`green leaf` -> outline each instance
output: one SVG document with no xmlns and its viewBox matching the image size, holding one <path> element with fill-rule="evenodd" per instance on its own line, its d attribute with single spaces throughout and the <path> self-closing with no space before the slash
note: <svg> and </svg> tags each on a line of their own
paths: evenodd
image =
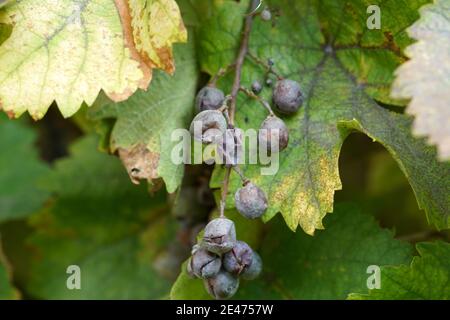
<svg viewBox="0 0 450 320">
<path fill-rule="evenodd" d="M 139 88 L 146 89 L 151 79 L 151 71 L 155 66 L 172 65 L 164 69 L 173 70 L 173 64 L 170 54 L 172 41 L 184 41 L 187 33 L 182 23 L 176 3 L 172 0 L 148 1 L 131 1 L 133 11 L 129 7 L 129 2 L 124 0 L 104 0 L 82 1 L 64 0 L 55 2 L 51 0 L 35 1 L 17 1 L 6 7 L 0 14 L 0 22 L 14 25 L 11 36 L 0 46 L 0 99 L 3 109 L 11 115 L 17 117 L 27 110 L 36 119 L 42 118 L 53 101 L 57 103 L 62 114 L 66 117 L 73 115 L 85 101 L 87 105 L 92 105 L 101 89 L 114 101 L 121 101 L 127 98 Z"/>
<path fill-rule="evenodd" d="M 420 256 L 415 256 L 410 266 L 386 266 L 381 269 L 381 289 L 371 289 L 368 294 L 363 294 L 355 293 L 349 295 L 349 299 L 376 300 L 380 299 L 384 300 L 417 299 L 436 300 L 440 299 L 445 300 L 450 300 L 450 287 L 448 284 L 450 281 L 450 244 L 439 241 L 432 243 L 420 243 L 416 245 Z"/>
<path fill-rule="evenodd" d="M 299 81 L 306 99 L 298 113 L 290 117 L 283 117 L 290 131 L 290 140 L 288 148 L 279 154 L 279 170 L 273 175 L 261 175 L 261 166 L 249 165 L 243 168 L 244 174 L 263 189 L 268 196 L 270 205 L 264 217 L 265 222 L 280 211 L 289 227 L 295 230 L 299 224 L 306 233 L 313 234 L 315 230 L 323 228 L 322 220 L 327 212 L 332 212 L 334 192 L 342 188 L 338 170 L 338 160 L 341 147 L 348 134 L 354 130 L 362 131 L 384 146 L 396 160 L 409 180 L 421 208 L 425 210 L 429 221 L 439 229 L 449 228 L 450 199 L 449 164 L 438 163 L 434 151 L 421 140 L 414 139 L 410 133 L 410 121 L 407 117 L 391 112 L 379 105 L 376 101 L 394 103 L 389 96 L 389 86 L 393 78 L 392 72 L 405 58 L 400 50 L 410 43 L 404 30 L 419 16 L 416 11 L 425 1 L 408 1 L 408 6 L 400 1 L 356 1 L 339 2 L 331 1 L 274 1 L 267 4 L 279 10 L 281 16 L 275 20 L 275 26 L 256 17 L 250 39 L 250 52 L 264 61 L 271 57 L 275 62 L 275 68 L 281 75 Z M 202 29 L 200 40 L 200 56 L 202 69 L 211 74 L 215 74 L 219 68 L 230 64 L 234 59 L 240 40 L 242 24 L 242 16 L 246 9 L 246 3 L 235 4 L 227 2 L 217 6 L 216 13 Z M 256 102 L 240 94 L 237 105 L 236 120 L 239 127 L 257 129 L 268 113 Z M 265 70 L 249 57 L 243 67 L 242 84 L 248 88 L 255 79 L 263 81 Z M 369 4 L 378 4 L 383 14 L 382 30 L 366 30 L 366 9 Z M 223 172 L 218 167 L 211 182 L 211 187 L 221 187 Z M 232 206 L 232 197 L 239 184 L 238 176 L 233 174 L 228 204 Z M 266 87 L 260 95 L 271 102 L 271 89 Z M 225 89 L 230 89 L 231 78 L 226 78 L 218 84 Z"/>
<path fill-rule="evenodd" d="M 448 109 L 450 102 L 450 93 L 448 89 L 450 85 L 450 0 L 435 0 L 433 4 L 427 5 L 420 9 L 421 18 L 407 30 L 409 35 L 418 41 L 405 49 L 405 53 L 411 59 L 398 68 L 396 72 L 397 77 L 392 89 L 392 96 L 399 98 L 412 98 L 406 111 L 410 114 L 415 116 L 413 131 L 416 135 L 428 136 L 428 143 L 437 145 L 438 153 L 442 160 L 450 160 L 450 113 Z"/>
<path fill-rule="evenodd" d="M 378 109 L 373 109 L 371 113 L 367 113 L 365 118 L 360 122 L 355 120 L 348 122 L 341 122 L 342 127 L 346 127 L 358 130 L 364 133 L 376 141 L 380 142 L 391 154 L 396 161 L 407 178 L 414 192 L 420 208 L 426 211 L 428 221 L 439 229 L 447 229 L 450 225 L 450 181 L 448 178 L 450 174 L 450 168 L 449 163 L 441 163 L 437 161 L 435 152 L 421 141 L 414 139 L 410 133 L 410 119 L 398 114 L 382 112 Z"/>
<path fill-rule="evenodd" d="M 178 0 L 177 3 L 180 8 L 181 14 L 182 12 L 183 19 L 186 25 L 192 27 L 200 27 L 203 22 L 211 16 L 214 10 L 214 2 L 205 0 L 201 1 L 197 0 Z"/>
<path fill-rule="evenodd" d="M 51 299 L 154 299 L 162 297 L 167 294 L 170 288 L 170 281 L 159 274 L 154 265 L 157 258 L 165 249 L 174 236 L 174 225 L 168 214 L 169 210 L 166 206 L 165 196 L 160 194 L 150 198 L 144 185 L 138 188 L 130 183 L 118 159 L 95 151 L 98 139 L 88 136 L 75 144 L 71 150 L 71 157 L 58 161 L 55 170 L 48 180 L 47 186 L 56 196 L 52 204 L 30 220 L 35 230 L 29 241 L 33 253 L 29 269 L 29 278 L 25 281 L 28 293 L 37 298 Z M 69 275 L 65 272 L 70 265 L 78 265 L 81 270 L 81 290 L 70 290 L 65 286 Z"/>
<path fill-rule="evenodd" d="M 188 44 L 175 45 L 175 58 L 177 62 L 177 69 L 174 75 L 170 76 L 162 72 L 155 72 L 154 79 L 151 87 L 146 91 L 139 91 L 125 102 L 117 103 L 101 104 L 90 110 L 89 117 L 95 120 L 113 118 L 117 119 L 111 134 L 111 152 L 118 151 L 133 181 L 138 183 L 140 179 L 146 179 L 150 182 L 155 179 L 162 177 L 166 185 L 168 192 L 174 192 L 181 182 L 184 170 L 183 165 L 175 165 L 171 159 L 171 151 L 176 143 L 171 141 L 171 134 L 174 129 L 187 127 L 193 114 L 193 103 L 197 82 L 198 71 L 197 73 L 193 41 L 192 38 Z"/>
<path fill-rule="evenodd" d="M 40 208 L 49 195 L 48 191 L 39 188 L 39 181 L 48 174 L 49 169 L 39 158 L 34 145 L 36 137 L 35 132 L 26 126 L 24 122 L 9 121 L 4 114 L 0 114 L 0 157 L 0 200 L 0 222 L 12 219 L 19 219 L 27 216 Z"/>
<path fill-rule="evenodd" d="M 357 288 L 364 290 L 368 276 L 367 269 L 369 265 L 397 265 L 411 261 L 411 245 L 392 239 L 392 232 L 379 229 L 372 216 L 362 213 L 358 208 L 351 204 L 341 204 L 336 207 L 335 212 L 325 218 L 326 231 L 319 231 L 313 238 L 301 232 L 295 233 L 289 231 L 281 219 L 276 219 L 268 224 L 265 235 L 258 248 L 263 260 L 263 273 L 261 277 L 252 281 L 241 281 L 241 286 L 235 298 L 240 299 L 343 299 Z M 202 281 L 197 279 L 190 279 L 183 266 L 182 272 L 172 288 L 171 299 L 202 299 L 207 297 Z M 254 230 L 247 228 L 245 232 L 237 232 L 238 238 L 245 237 Z M 251 244 L 254 248 L 258 246 Z"/>
<path fill-rule="evenodd" d="M 19 295 L 15 288 L 12 286 L 11 281 L 12 279 L 9 268 L 8 269 L 8 264 L 4 255 L 1 247 L 0 248 L 0 300 L 7 300 L 18 299 Z M 1 246 L 1 242 L 0 245 Z"/>
</svg>

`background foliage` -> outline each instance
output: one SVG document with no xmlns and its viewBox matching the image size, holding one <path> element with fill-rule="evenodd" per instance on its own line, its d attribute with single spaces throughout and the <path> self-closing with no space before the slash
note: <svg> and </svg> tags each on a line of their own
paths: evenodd
<svg viewBox="0 0 450 320">
<path fill-rule="evenodd" d="M 39 14 L 50 2 L 27 1 L 0 3 L 0 106 L 12 117 L 28 111 L 33 118 L 44 118 L 36 123 L 26 114 L 15 121 L 0 113 L 0 299 L 209 299 L 201 281 L 189 279 L 183 265 L 198 232 L 213 217 L 225 170 L 218 166 L 179 166 L 170 162 L 170 133 L 177 128 L 186 128 L 194 115 L 194 94 L 221 68 L 233 63 L 240 41 L 243 18 L 248 9 L 248 1 L 190 0 L 129 1 L 129 16 L 118 10 L 126 1 L 88 0 L 85 6 L 73 11 L 75 1 L 65 0 L 48 15 Z M 441 35 L 449 28 L 450 4 L 448 0 L 380 1 L 301 1 L 273 0 L 264 2 L 275 12 L 270 23 L 255 16 L 249 51 L 262 60 L 274 59 L 276 72 L 300 82 L 306 98 L 301 111 L 285 119 L 290 131 L 290 145 L 280 156 L 280 169 L 275 176 L 260 176 L 260 166 L 246 165 L 243 172 L 266 192 L 271 206 L 261 221 L 247 221 L 234 210 L 232 197 L 240 182 L 236 174 L 232 176 L 226 214 L 236 222 L 238 237 L 260 252 L 264 262 L 264 273 L 257 281 L 242 282 L 237 299 L 450 299 L 450 217 L 450 168 L 448 158 L 448 59 L 449 38 Z M 241 128 L 257 128 L 267 114 L 243 94 L 238 100 L 236 121 Z M 248 87 L 254 79 L 263 80 L 265 69 L 251 57 L 244 62 L 242 84 Z M 378 4 L 382 11 L 382 30 L 366 29 L 367 5 Z M 82 290 L 67 290 L 67 266 L 80 265 L 82 272 Z M 381 265 L 382 289 L 367 290 L 368 265 Z M 228 92 L 233 79 L 231 73 L 218 81 L 218 86 Z M 62 69 L 72 83 L 56 84 Z M 97 23 L 103 25 L 103 34 L 88 31 Z M 87 23 L 85 32 L 73 32 L 77 23 Z M 67 63 L 67 45 L 77 48 Z M 153 34 L 155 20 L 159 22 L 160 34 Z M 264 88 L 262 97 L 270 98 L 271 88 Z M 429 55 L 444 63 L 430 65 Z M 115 68 L 122 60 L 124 73 Z M 77 45 L 88 35 L 84 47 Z M 439 49 L 428 43 L 438 41 Z M 440 72 L 429 72 L 438 65 Z"/>
</svg>

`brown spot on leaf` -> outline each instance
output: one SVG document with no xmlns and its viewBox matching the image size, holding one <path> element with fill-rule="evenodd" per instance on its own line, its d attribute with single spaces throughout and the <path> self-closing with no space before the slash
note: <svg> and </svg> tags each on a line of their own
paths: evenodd
<svg viewBox="0 0 450 320">
<path fill-rule="evenodd" d="M 174 74 L 173 73 L 175 69 L 172 50 L 170 47 L 164 47 L 160 48 L 155 49 L 162 62 L 164 63 L 164 70 L 170 74 Z"/>
<path fill-rule="evenodd" d="M 135 46 L 131 21 L 130 9 L 126 0 L 114 0 L 117 9 L 121 19 L 124 40 L 124 44 L 130 51 L 131 58 L 135 60 L 139 63 L 140 68 L 143 73 L 143 76 L 139 83 L 139 89 L 147 89 L 152 77 L 152 72 L 151 68 L 147 65 L 143 58 L 139 53 Z M 133 94 L 133 90 L 127 89 L 125 91 L 120 93 L 114 92 L 108 92 L 107 94 L 112 100 L 117 101 L 122 101 L 126 99 Z"/>
<path fill-rule="evenodd" d="M 159 63 L 158 62 L 151 59 L 145 51 L 140 51 L 141 57 L 142 55 L 142 60 L 151 68 L 160 68 L 166 72 L 172 75 L 174 73 L 175 69 L 175 65 L 174 65 L 172 49 L 169 47 L 162 47 L 160 48 L 154 47 L 154 49 L 160 59 L 161 59 Z"/>
<path fill-rule="evenodd" d="M 6 111 L 6 113 L 9 119 L 15 119 L 15 115 L 13 111 L 9 110 L 10 111 Z"/>
<path fill-rule="evenodd" d="M 15 115 L 13 111 L 11 110 L 5 110 L 3 107 L 3 105 L 1 101 L 0 102 L 0 111 L 4 111 L 8 117 L 10 119 L 14 119 L 15 117 Z"/>
<path fill-rule="evenodd" d="M 152 183 L 152 180 L 158 178 L 157 170 L 160 156 L 156 153 L 152 152 L 143 144 L 139 144 L 129 149 L 123 148 L 118 149 L 119 156 L 123 163 L 129 175 L 132 182 L 136 184 L 139 184 L 141 180 L 145 179 Z"/>
<path fill-rule="evenodd" d="M 386 31 L 386 32 L 383 33 L 385 37 L 385 42 L 383 43 L 383 47 L 390 50 L 396 54 L 396 55 L 405 60 L 406 60 L 406 58 L 403 53 L 400 47 L 395 43 L 394 38 L 391 32 Z"/>
<path fill-rule="evenodd" d="M 11 110 L 4 110 L 4 111 L 7 115 L 9 119 L 14 119 L 16 118 L 15 113 Z"/>
</svg>

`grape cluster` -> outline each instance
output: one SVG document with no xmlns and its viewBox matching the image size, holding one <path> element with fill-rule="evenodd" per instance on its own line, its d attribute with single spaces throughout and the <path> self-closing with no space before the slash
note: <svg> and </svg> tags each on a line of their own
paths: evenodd
<svg viewBox="0 0 450 320">
<path fill-rule="evenodd" d="M 226 166 L 237 166 L 239 159 L 239 154 L 242 149 L 240 131 L 230 125 L 225 115 L 227 99 L 221 90 L 211 86 L 201 88 L 196 98 L 196 108 L 199 112 L 192 121 L 190 129 L 194 139 L 205 144 L 218 143 L 217 151 Z M 258 135 L 258 145 L 267 148 L 268 153 L 282 151 L 288 146 L 289 138 L 288 128 L 282 119 L 272 113 L 262 122 Z M 241 214 L 247 218 L 254 219 L 261 217 L 267 209 L 267 198 L 262 190 L 247 180 L 244 180 L 243 185 L 235 194 L 235 201 L 236 207 Z M 303 101 L 303 96 L 299 85 L 296 81 L 288 79 L 279 79 L 273 89 L 273 102 L 278 112 L 287 115 L 297 112 Z M 257 80 L 252 83 L 252 93 L 259 94 L 262 90 L 262 85 Z M 201 130 L 196 132 L 193 125 L 197 122 L 201 124 Z"/>
<path fill-rule="evenodd" d="M 194 246 L 188 265 L 188 272 L 193 276 L 204 280 L 207 291 L 216 299 L 223 299 L 231 297 L 237 291 L 239 284 L 239 277 L 246 279 L 253 279 L 261 272 L 262 262 L 259 256 L 245 242 L 236 241 L 235 224 L 221 213 L 221 217 L 210 222 L 206 227 L 202 242 Z M 215 144 L 218 158 L 222 160 L 225 166 L 234 168 L 240 175 L 242 179 L 242 187 L 237 190 L 234 197 L 236 210 L 244 217 L 250 219 L 258 219 L 265 213 L 268 207 L 268 201 L 264 191 L 242 175 L 238 169 L 239 161 L 239 156 L 242 151 L 242 143 L 241 130 L 235 127 L 229 117 L 228 111 L 230 98 L 213 84 L 209 84 L 201 89 L 198 93 L 195 101 L 197 113 L 191 124 L 190 129 L 194 139 L 204 144 Z M 260 81 L 256 80 L 252 82 L 250 90 L 241 87 L 240 91 L 257 100 L 268 110 L 269 114 L 261 124 L 258 134 L 258 148 L 266 148 L 267 154 L 279 152 L 287 148 L 289 141 L 289 131 L 284 121 L 274 113 L 269 103 L 258 96 L 264 88 Z M 273 60 L 269 59 L 266 65 L 267 73 L 263 83 L 272 88 L 272 103 L 277 114 L 290 115 L 298 111 L 303 102 L 303 96 L 299 83 L 293 80 L 277 76 L 277 80 L 273 85 L 268 73 L 275 73 L 272 68 L 274 64 Z M 269 11 L 263 12 L 268 18 Z"/>
<path fill-rule="evenodd" d="M 205 228 L 203 237 L 201 241 L 193 247 L 192 255 L 187 264 L 187 270 L 190 277 L 203 279 L 205 287 L 211 296 L 216 299 L 226 299 L 232 297 L 238 289 L 239 285 L 239 278 L 250 280 L 256 279 L 262 270 L 262 261 L 258 254 L 245 242 L 236 240 L 236 234 L 234 222 L 226 218 L 218 218 L 209 222 Z"/>
</svg>

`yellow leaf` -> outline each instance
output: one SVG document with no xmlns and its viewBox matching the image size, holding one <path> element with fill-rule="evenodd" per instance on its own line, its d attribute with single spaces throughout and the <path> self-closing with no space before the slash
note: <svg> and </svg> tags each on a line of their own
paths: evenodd
<svg viewBox="0 0 450 320">
<path fill-rule="evenodd" d="M 136 47 L 141 55 L 151 68 L 160 68 L 172 74 L 174 70 L 172 47 L 173 42 L 187 42 L 187 32 L 182 20 L 178 7 L 174 0 L 129 0 L 130 9 L 132 20 L 133 33 Z"/>
<path fill-rule="evenodd" d="M 83 102 L 90 106 L 95 100 L 100 90 L 104 90 L 107 96 L 115 101 L 125 100 L 139 88 L 147 89 L 152 76 L 152 68 L 161 67 L 168 71 L 173 71 L 174 67 L 171 49 L 172 42 L 186 40 L 186 33 L 176 3 L 172 0 L 163 2 L 155 1 L 101 0 L 47 0 L 37 1 L 26 0 L 14 2 L 4 8 L 0 15 L 0 22 L 13 25 L 12 35 L 0 46 L 0 107 L 12 117 L 18 117 L 27 110 L 36 120 L 42 118 L 54 100 L 65 118 L 73 115 L 80 107 Z M 141 6 L 141 16 L 132 15 L 130 11 L 130 3 L 135 8 Z M 177 22 L 178 35 L 169 26 Z M 139 36 L 135 40 L 133 35 Z"/>
</svg>

